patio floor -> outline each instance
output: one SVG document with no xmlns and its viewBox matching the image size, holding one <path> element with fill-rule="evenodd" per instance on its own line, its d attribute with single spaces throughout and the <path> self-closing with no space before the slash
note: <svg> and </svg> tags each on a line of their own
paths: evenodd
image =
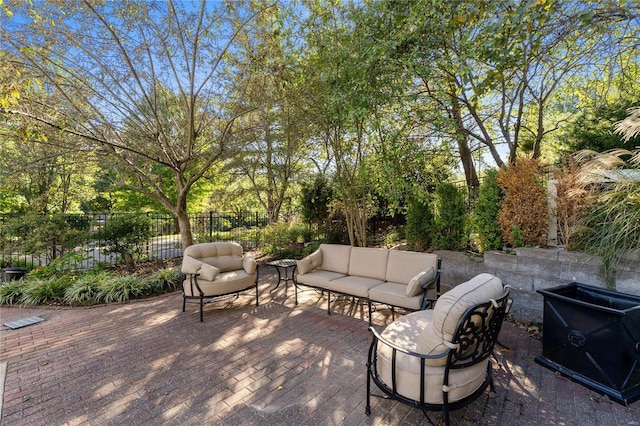
<svg viewBox="0 0 640 426">
<path fill-rule="evenodd" d="M 46 321 L 14 330 L 0 326 L 0 392 L 4 375 L 4 396 L 0 403 L 0 425 L 120 424 L 329 425 L 407 425 L 428 424 L 421 412 L 384 398 L 372 398 L 372 415 L 365 416 L 366 357 L 370 341 L 365 311 L 361 304 L 331 302 L 334 314 L 326 315 L 326 298 L 309 289 L 301 293 L 299 306 L 295 306 L 291 284 L 286 294 L 284 284 L 270 294 L 276 280 L 275 269 L 261 268 L 260 307 L 254 306 L 255 294 L 206 305 L 203 324 L 199 322 L 197 305 L 187 305 L 187 312 L 181 312 L 182 300 L 179 292 L 128 303 L 82 308 L 52 307 L 34 308 L 0 307 L 0 324 L 31 316 L 43 317 Z M 504 325 L 499 340 L 511 349 L 498 349 L 494 373 L 497 394 L 483 396 L 471 405 L 452 414 L 453 425 L 640 425 L 640 401 L 625 408 L 534 363 L 534 358 L 541 353 L 541 341 L 510 321 Z M 380 328 L 391 321 L 389 309 L 378 309 L 374 315 L 374 324 Z M 431 419 L 441 423 L 442 415 L 433 412 Z"/>
</svg>

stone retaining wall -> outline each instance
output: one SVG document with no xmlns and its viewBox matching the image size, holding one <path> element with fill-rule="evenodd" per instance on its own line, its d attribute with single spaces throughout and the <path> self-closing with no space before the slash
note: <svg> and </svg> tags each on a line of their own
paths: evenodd
<svg viewBox="0 0 640 426">
<path fill-rule="evenodd" d="M 434 252 L 443 260 L 442 283 L 445 288 L 454 286 L 471 278 L 479 273 L 486 272 L 496 275 L 513 288 L 512 295 L 514 301 L 512 312 L 515 319 L 522 321 L 542 322 L 543 297 L 535 291 L 550 288 L 575 282 L 606 288 L 604 281 L 599 272 L 601 258 L 581 253 L 552 248 L 517 248 L 515 255 L 502 252 L 487 252 L 483 256 L 451 251 L 438 251 Z M 637 253 L 631 253 L 619 264 L 616 282 L 616 289 L 622 292 L 640 295 L 640 261 Z"/>
</svg>

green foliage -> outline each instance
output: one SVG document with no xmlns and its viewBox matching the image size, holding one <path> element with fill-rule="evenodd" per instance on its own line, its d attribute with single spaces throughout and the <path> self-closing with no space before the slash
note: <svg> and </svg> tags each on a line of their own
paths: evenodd
<svg viewBox="0 0 640 426">
<path fill-rule="evenodd" d="M 20 302 L 24 293 L 26 280 L 23 279 L 19 280 L 15 280 L 6 282 L 0 285 L 0 305 L 12 305 L 16 304 Z"/>
<path fill-rule="evenodd" d="M 132 275 L 125 276 L 117 276 L 103 282 L 99 287 L 96 296 L 97 301 L 106 303 L 117 302 L 124 302 L 141 295 L 148 289 L 148 284 L 140 278 Z"/>
<path fill-rule="evenodd" d="M 96 237 L 104 243 L 103 251 L 108 254 L 114 253 L 119 254 L 121 261 L 127 264 L 132 264 L 134 257 L 139 251 L 139 246 L 146 241 L 152 236 L 151 227 L 152 224 L 151 219 L 146 216 L 137 214 L 118 214 L 110 217 L 106 224 L 101 230 L 96 233 Z"/>
<path fill-rule="evenodd" d="M 511 234 L 511 238 L 513 242 L 512 244 L 515 248 L 524 246 L 524 234 L 522 230 L 519 226 L 515 225 L 512 226 Z"/>
<path fill-rule="evenodd" d="M 320 175 L 315 178 L 312 185 L 303 185 L 301 191 L 301 205 L 302 215 L 305 221 L 312 223 L 321 224 L 329 217 L 329 208 L 333 195 L 332 190 L 324 176 Z"/>
<path fill-rule="evenodd" d="M 261 250 L 267 255 L 282 258 L 296 258 L 300 256 L 303 250 L 305 244 L 315 240 L 317 236 L 315 232 L 307 225 L 303 223 L 294 223 L 290 224 L 282 223 L 278 223 L 270 225 L 264 229 L 264 239 L 265 243 Z"/>
<path fill-rule="evenodd" d="M 476 234 L 478 239 L 478 247 L 481 252 L 499 249 L 503 246 L 502 232 L 498 222 L 498 215 L 502 198 L 502 194 L 497 179 L 498 170 L 494 169 L 489 169 L 486 173 L 479 189 L 478 197 L 473 211 L 472 224 L 473 230 Z"/>
<path fill-rule="evenodd" d="M 150 277 L 148 279 L 148 286 L 151 293 L 161 293 L 167 291 L 171 291 L 176 289 L 183 279 L 182 275 L 179 268 L 165 268 L 156 272 Z"/>
<path fill-rule="evenodd" d="M 98 289 L 100 285 L 108 280 L 110 276 L 110 274 L 104 271 L 98 272 L 91 272 L 82 275 L 72 282 L 70 286 L 65 290 L 64 299 L 65 303 L 73 306 L 82 305 L 91 305 L 96 303 L 96 297 L 98 293 Z"/>
<path fill-rule="evenodd" d="M 87 252 L 81 247 L 77 247 L 73 250 L 69 251 L 52 261 L 47 265 L 31 271 L 31 275 L 38 278 L 49 278 L 62 275 L 70 275 L 75 273 L 82 268 L 84 262 L 89 259 Z"/>
<path fill-rule="evenodd" d="M 63 301 L 65 293 L 71 282 L 65 277 L 50 277 L 52 278 L 36 279 L 32 279 L 25 281 L 25 286 L 21 298 L 21 303 L 28 305 L 37 305 L 45 303 L 58 302 Z"/>
<path fill-rule="evenodd" d="M 547 204 L 547 194 L 542 180 L 539 176 L 539 163 L 535 160 L 519 158 L 516 163 L 501 169 L 497 176 L 498 182 L 503 192 L 504 196 L 498 216 L 498 220 L 501 227 L 504 240 L 514 247 L 515 241 L 512 232 L 516 225 L 522 232 L 522 246 L 546 246 L 547 241 L 548 223 L 549 214 Z"/>
<path fill-rule="evenodd" d="M 74 229 L 62 215 L 46 215 L 34 213 L 28 213 L 23 215 L 11 217 L 1 225 L 1 236 L 3 240 L 4 247 L 20 247 L 21 251 L 29 254 L 44 255 L 54 260 L 61 251 L 66 251 L 80 242 L 86 237 L 86 232 Z"/>
<path fill-rule="evenodd" d="M 450 183 L 444 183 L 439 185 L 436 191 L 436 212 L 435 223 L 434 244 L 437 249 L 452 250 L 459 250 L 463 245 L 465 239 L 466 207 L 463 192 L 456 186 Z"/>
<path fill-rule="evenodd" d="M 433 215 L 428 201 L 424 200 L 412 199 L 408 206 L 406 218 L 407 223 L 405 229 L 405 236 L 408 244 L 413 250 L 422 251 L 429 249 L 433 243 L 432 238 L 434 234 L 434 227 L 435 225 Z"/>
</svg>

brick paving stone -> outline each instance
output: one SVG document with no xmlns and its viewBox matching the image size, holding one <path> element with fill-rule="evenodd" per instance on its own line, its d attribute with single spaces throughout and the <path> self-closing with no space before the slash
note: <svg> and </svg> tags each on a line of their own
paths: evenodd
<svg viewBox="0 0 640 426">
<path fill-rule="evenodd" d="M 411 425 L 428 424 L 422 413 L 395 401 L 372 396 L 372 415 L 364 415 L 366 392 L 366 359 L 370 341 L 366 305 L 331 296 L 331 315 L 326 315 L 327 297 L 307 288 L 299 292 L 299 306 L 294 305 L 293 288 L 268 292 L 275 286 L 275 271 L 261 270 L 260 306 L 256 307 L 251 293 L 206 305 L 203 324 L 199 322 L 198 305 L 189 304 L 184 314 L 179 292 L 127 303 L 80 308 L 56 307 L 0 307 L 0 323 L 36 315 L 46 321 L 16 330 L 0 327 L 0 361 L 7 365 L 0 425 L 128 425 L 132 424 L 179 425 L 221 424 L 226 425 Z M 540 366 L 532 360 L 542 352 L 541 341 L 514 324 L 506 322 L 499 340 L 509 348 L 498 348 L 494 362 L 495 396 L 484 395 L 472 404 L 451 414 L 453 425 L 563 424 L 568 425 L 640 425 L 640 401 L 626 408 Z M 393 319 L 391 310 L 376 304 L 372 319 L 375 327 L 381 329 Z M 441 413 L 429 413 L 436 424 L 442 421 Z M 373 394 L 382 394 L 372 383 Z"/>
</svg>

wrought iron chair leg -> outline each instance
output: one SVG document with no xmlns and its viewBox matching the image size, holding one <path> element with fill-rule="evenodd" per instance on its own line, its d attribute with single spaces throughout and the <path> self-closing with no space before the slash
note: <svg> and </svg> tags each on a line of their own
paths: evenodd
<svg viewBox="0 0 640 426">
<path fill-rule="evenodd" d="M 367 393 L 366 402 L 365 413 L 367 416 L 371 414 L 370 401 L 370 375 L 371 373 L 370 368 L 371 368 L 369 363 L 367 363 Z"/>
<path fill-rule="evenodd" d="M 327 291 L 328 297 L 328 301 L 327 314 L 330 315 L 331 315 L 330 304 L 331 299 L 330 298 L 331 296 L 331 292 L 329 291 Z"/>
<path fill-rule="evenodd" d="M 204 303 L 203 301 L 203 297 L 201 294 L 200 299 L 200 322 L 203 322 L 203 307 Z"/>
<path fill-rule="evenodd" d="M 183 294 L 183 307 L 182 312 L 185 312 L 186 308 L 186 298 Z"/>
</svg>

